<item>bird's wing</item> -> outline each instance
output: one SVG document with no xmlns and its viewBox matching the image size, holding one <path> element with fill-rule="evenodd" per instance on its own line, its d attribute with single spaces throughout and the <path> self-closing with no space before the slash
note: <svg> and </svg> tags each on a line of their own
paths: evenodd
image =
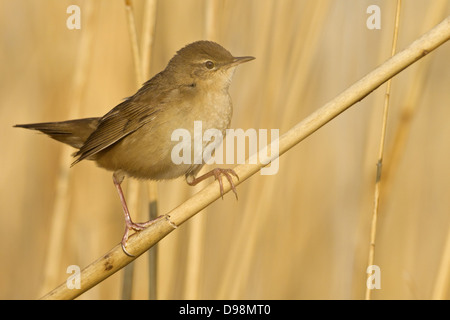
<svg viewBox="0 0 450 320">
<path fill-rule="evenodd" d="M 139 128 L 153 120 L 156 116 L 160 109 L 141 103 L 132 99 L 128 99 L 118 105 L 100 119 L 100 122 L 97 128 L 88 138 L 80 149 L 75 155 L 79 157 L 72 163 L 72 166 L 81 161 L 94 155 L 115 143 L 123 138 L 139 129 Z"/>
</svg>

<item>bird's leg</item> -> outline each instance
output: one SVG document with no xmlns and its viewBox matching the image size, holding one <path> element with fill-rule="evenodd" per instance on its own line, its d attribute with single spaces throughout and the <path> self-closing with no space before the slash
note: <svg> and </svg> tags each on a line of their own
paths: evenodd
<svg viewBox="0 0 450 320">
<path fill-rule="evenodd" d="M 152 220 L 150 220 L 144 223 L 137 223 L 133 222 L 129 213 L 125 198 L 121 186 L 122 181 L 123 183 L 124 175 L 119 175 L 116 171 L 113 175 L 113 181 L 118 193 L 122 206 L 124 214 L 125 220 L 126 225 L 124 234 L 121 243 L 122 248 L 125 254 L 129 256 L 133 257 L 126 249 L 126 245 L 128 238 L 130 230 L 140 231 L 145 229 L 149 226 L 155 222 L 160 218 L 165 216 L 158 217 Z"/>
<path fill-rule="evenodd" d="M 234 183 L 232 179 L 232 175 L 236 177 L 239 181 L 239 178 L 233 169 L 216 168 L 199 177 L 193 179 L 192 181 L 186 180 L 189 185 L 194 186 L 198 184 L 200 182 L 212 176 L 214 176 L 216 180 L 218 180 L 220 188 L 221 195 L 223 200 L 223 195 L 224 193 L 222 180 L 221 175 L 225 176 L 230 184 L 231 188 L 234 193 L 236 197 L 237 200 L 239 198 L 238 197 L 236 189 Z"/>
</svg>

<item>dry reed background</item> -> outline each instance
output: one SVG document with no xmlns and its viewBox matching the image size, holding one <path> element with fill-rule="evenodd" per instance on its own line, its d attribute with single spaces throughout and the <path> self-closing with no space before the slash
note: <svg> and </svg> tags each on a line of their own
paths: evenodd
<svg viewBox="0 0 450 320">
<path fill-rule="evenodd" d="M 43 136 L 11 127 L 17 123 L 64 120 L 73 117 L 100 116 L 135 91 L 136 85 L 124 0 L 78 1 L 45 0 L 33 1 L 1 0 L 0 5 L 0 113 L 2 182 L 0 186 L 1 225 L 0 258 L 0 299 L 37 298 L 67 279 L 66 267 L 74 264 L 84 267 L 120 241 L 124 227 L 121 208 L 109 173 L 86 161 L 69 170 L 67 212 L 63 222 L 62 255 L 56 260 L 46 261 L 54 209 L 60 184 L 59 165 L 70 165 L 70 149 Z M 364 299 L 370 222 L 373 205 L 373 194 L 385 88 L 383 86 L 280 158 L 279 173 L 273 176 L 256 175 L 238 187 L 239 201 L 231 194 L 213 204 L 160 242 L 158 246 L 157 299 L 305 299 Z M 150 75 L 161 70 L 176 50 L 188 43 L 208 37 L 222 44 L 235 55 L 253 55 L 258 59 L 237 69 L 230 91 L 235 105 L 232 128 L 279 128 L 281 134 L 388 58 L 390 54 L 396 5 L 395 1 L 275 1 L 271 0 L 219 1 L 158 0 L 156 10 L 156 24 Z M 444 263 L 445 246 L 450 233 L 450 110 L 450 70 L 449 65 L 450 47 L 448 43 L 394 78 L 392 85 L 375 262 L 381 269 L 381 289 L 372 293 L 373 299 L 407 299 L 450 298 L 449 283 L 438 283 L 437 276 Z M 398 45 L 399 51 L 450 14 L 450 1 L 405 0 L 402 8 Z M 160 213 L 166 213 L 196 192 L 181 179 L 158 183 L 158 205 Z M 120 299 L 123 274 L 122 270 L 81 296 L 81 299 Z M 133 298 L 147 298 L 147 259 L 142 257 L 135 262 Z M 373 3 L 381 6 L 382 30 L 371 31 L 366 28 L 366 8 Z M 71 4 L 80 5 L 82 15 L 82 30 L 68 30 L 66 8 Z M 144 1 L 133 0 L 139 38 L 143 21 Z M 141 188 L 142 210 L 132 213 L 133 217 L 144 216 L 146 192 Z M 434 295 L 438 286 L 445 287 L 439 295 Z"/>
</svg>

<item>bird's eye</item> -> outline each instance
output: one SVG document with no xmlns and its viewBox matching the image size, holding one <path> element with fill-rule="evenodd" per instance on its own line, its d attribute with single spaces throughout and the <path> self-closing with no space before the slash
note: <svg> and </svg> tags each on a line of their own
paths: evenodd
<svg viewBox="0 0 450 320">
<path fill-rule="evenodd" d="M 209 60 L 205 62 L 205 64 L 206 68 L 211 69 L 213 69 L 215 65 L 213 64 L 215 63 Z"/>
</svg>

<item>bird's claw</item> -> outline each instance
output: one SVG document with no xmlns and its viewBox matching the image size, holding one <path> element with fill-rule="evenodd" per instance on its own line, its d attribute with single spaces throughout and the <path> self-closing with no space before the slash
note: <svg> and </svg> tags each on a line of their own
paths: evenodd
<svg viewBox="0 0 450 320">
<path fill-rule="evenodd" d="M 132 254 L 127 251 L 126 247 L 129 235 L 129 230 L 134 230 L 138 232 L 143 230 L 153 224 L 157 221 L 162 218 L 166 218 L 166 215 L 161 215 L 161 216 L 143 223 L 137 223 L 130 221 L 126 220 L 126 225 L 124 234 L 121 242 L 121 246 L 123 251 L 127 256 L 131 257 L 135 257 L 136 256 Z"/>
<path fill-rule="evenodd" d="M 220 176 L 222 175 L 226 177 L 231 187 L 231 189 L 234 193 L 236 197 L 237 201 L 238 199 L 238 195 L 233 181 L 231 175 L 235 176 L 239 181 L 239 178 L 235 171 L 231 169 L 225 169 L 217 168 L 212 171 L 216 180 L 218 180 L 222 199 L 223 199 L 224 192 L 223 188 L 223 184 L 222 180 Z"/>
</svg>

